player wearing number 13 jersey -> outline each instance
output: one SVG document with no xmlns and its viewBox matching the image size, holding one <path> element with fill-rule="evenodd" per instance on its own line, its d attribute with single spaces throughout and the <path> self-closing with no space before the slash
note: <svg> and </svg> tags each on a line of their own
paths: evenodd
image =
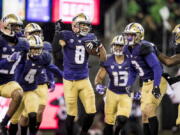
<svg viewBox="0 0 180 135">
<path fill-rule="evenodd" d="M 112 51 L 113 55 L 109 56 L 106 61 L 101 63 L 101 66 L 96 76 L 95 83 L 96 87 L 96 91 L 100 93 L 101 92 L 105 90 L 105 88 L 102 84 L 103 80 L 105 79 L 106 73 L 108 74 L 110 79 L 108 89 L 106 90 L 105 107 L 105 126 L 103 135 L 119 135 L 120 130 L 122 129 L 129 117 L 131 111 L 132 101 L 131 99 L 126 92 L 126 88 L 128 80 L 128 77 L 130 73 L 130 63 L 129 59 L 124 56 L 123 51 L 124 41 L 122 35 L 121 35 L 114 37 L 114 38 L 111 44 Z M 113 133 L 113 124 L 114 126 L 116 122 L 115 133 Z"/>
<path fill-rule="evenodd" d="M 19 22 L 18 17 L 13 14 L 11 14 L 2 18 L 1 23 L 2 23 L 0 39 L 0 96 L 8 98 L 12 98 L 9 108 L 5 116 L 0 125 L 0 134 L 5 135 L 3 134 L 7 134 L 6 131 L 5 127 L 19 105 L 22 97 L 23 92 L 21 87 L 20 86 L 15 80 L 15 74 L 17 67 L 28 51 L 29 47 L 29 45 L 27 41 L 21 38 L 17 38 L 15 34 L 15 32 L 12 28 L 12 24 L 15 24 Z"/>
<path fill-rule="evenodd" d="M 77 100 L 79 96 L 81 98 L 80 99 L 85 109 L 86 115 L 83 125 L 81 133 L 81 135 L 86 135 L 93 121 L 94 116 L 96 111 L 95 102 L 95 97 L 93 89 L 89 80 L 88 63 L 88 59 L 89 55 L 87 51 L 85 49 L 84 43 L 88 40 L 96 40 L 96 36 L 94 34 L 90 33 L 90 22 L 87 17 L 83 14 L 82 13 L 73 18 L 72 27 L 72 31 L 61 31 L 59 37 L 60 37 L 59 42 L 62 47 L 63 47 L 64 59 L 63 61 L 64 71 L 63 73 L 64 79 L 63 78 L 64 88 L 65 100 L 67 108 L 67 116 L 66 123 L 67 135 L 72 135 L 73 123 L 75 116 L 77 116 L 78 107 L 77 106 Z M 105 59 L 104 56 L 102 59 L 102 53 L 100 48 L 100 60 Z"/>
<path fill-rule="evenodd" d="M 158 135 L 158 121 L 156 115 L 156 111 L 167 88 L 167 81 L 162 76 L 162 67 L 155 53 L 155 49 L 153 48 L 153 44 L 147 41 L 143 40 L 144 38 L 144 30 L 142 26 L 140 24 L 136 23 L 131 23 L 126 26 L 126 27 L 124 31 L 124 37 L 126 45 L 124 48 L 124 52 L 127 57 L 130 58 L 132 66 L 135 68 L 133 77 L 131 77 L 128 82 L 128 85 L 131 86 L 134 81 L 136 75 L 139 75 L 143 82 L 142 91 L 141 105 L 143 126 L 145 135 Z"/>
</svg>

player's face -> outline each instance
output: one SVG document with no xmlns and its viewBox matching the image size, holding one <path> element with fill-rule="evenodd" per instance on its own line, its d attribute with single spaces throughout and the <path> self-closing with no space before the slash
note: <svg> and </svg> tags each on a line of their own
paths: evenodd
<svg viewBox="0 0 180 135">
<path fill-rule="evenodd" d="M 40 31 L 37 31 L 29 33 L 29 35 L 32 35 L 41 36 L 41 32 Z"/>
<path fill-rule="evenodd" d="M 33 56 L 37 56 L 41 54 L 42 52 L 42 48 L 31 48 L 30 50 L 30 54 Z"/>
<path fill-rule="evenodd" d="M 114 44 L 113 47 L 113 51 L 114 55 L 119 56 L 123 55 L 123 45 L 118 44 Z"/>
<path fill-rule="evenodd" d="M 17 32 L 21 32 L 22 26 L 17 24 L 11 24 L 11 27 L 12 31 Z"/>
<path fill-rule="evenodd" d="M 79 25 L 80 32 L 88 33 L 90 31 L 90 27 L 89 24 L 81 23 Z"/>
</svg>

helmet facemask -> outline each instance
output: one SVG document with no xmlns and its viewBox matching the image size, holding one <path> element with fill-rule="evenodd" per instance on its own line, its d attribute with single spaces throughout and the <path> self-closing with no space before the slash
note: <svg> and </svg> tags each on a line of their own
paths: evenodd
<svg viewBox="0 0 180 135">
<path fill-rule="evenodd" d="M 112 53 L 116 56 L 122 56 L 123 54 L 123 46 L 125 45 L 117 44 L 113 44 L 112 47 Z"/>
<path fill-rule="evenodd" d="M 79 34 L 82 36 L 86 36 L 91 30 L 91 25 L 88 23 L 83 22 L 79 22 Z"/>
<path fill-rule="evenodd" d="M 2 26 L 1 31 L 2 33 L 8 36 L 13 37 L 14 37 L 15 33 L 16 32 L 12 30 L 11 24 L 5 24 L 5 22 Z"/>
<path fill-rule="evenodd" d="M 1 23 L 1 29 L 2 33 L 3 33 L 8 36 L 12 37 L 17 33 L 21 32 L 23 23 L 21 19 L 17 16 L 14 14 L 8 14 L 8 15 L 2 18 Z"/>
<path fill-rule="evenodd" d="M 123 55 L 123 52 L 124 40 L 122 35 L 117 35 L 119 36 L 115 36 L 112 41 L 111 44 L 111 49 L 112 53 L 116 56 L 120 56 Z"/>
<path fill-rule="evenodd" d="M 43 51 L 43 42 L 41 38 L 39 36 L 33 35 L 34 36 L 29 36 L 28 39 L 30 47 L 29 54 L 30 57 L 35 57 L 41 55 Z"/>
<path fill-rule="evenodd" d="M 42 54 L 43 48 L 42 47 L 36 48 L 38 47 L 34 48 L 36 47 L 30 47 L 29 54 L 31 57 L 38 56 Z"/>
<path fill-rule="evenodd" d="M 44 40 L 44 35 L 43 37 L 42 31 L 32 31 L 34 32 L 30 32 L 29 31 L 28 36 L 30 36 L 33 35 L 31 36 L 35 35 L 41 37 L 42 40 Z"/>
</svg>

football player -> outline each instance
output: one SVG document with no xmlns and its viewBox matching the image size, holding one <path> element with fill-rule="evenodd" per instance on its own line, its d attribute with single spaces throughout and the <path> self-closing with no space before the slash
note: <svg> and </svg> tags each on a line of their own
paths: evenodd
<svg viewBox="0 0 180 135">
<path fill-rule="evenodd" d="M 72 31 L 66 30 L 60 32 L 59 35 L 59 44 L 62 46 L 64 54 L 63 61 L 64 70 L 63 74 L 64 80 L 63 78 L 64 88 L 65 100 L 67 109 L 67 113 L 66 126 L 67 135 L 72 135 L 73 131 L 72 132 L 74 121 L 75 116 L 77 116 L 78 109 L 77 105 L 77 101 L 78 97 L 79 97 L 85 109 L 86 114 L 83 119 L 82 129 L 80 135 L 86 135 L 93 121 L 96 112 L 95 99 L 95 95 L 92 86 L 90 82 L 88 72 L 89 74 L 88 67 L 88 59 L 89 55 L 85 48 L 85 42 L 88 41 L 94 47 L 92 48 L 97 47 L 99 51 L 99 57 L 101 61 L 102 61 L 106 59 L 106 53 L 104 47 L 100 44 L 95 44 L 98 42 L 94 42 L 97 40 L 96 36 L 92 33 L 90 33 L 91 29 L 91 23 L 88 19 L 86 15 L 82 13 L 79 14 L 73 18 L 72 23 Z"/>
<path fill-rule="evenodd" d="M 23 92 L 21 87 L 15 80 L 15 75 L 16 69 L 20 62 L 26 55 L 27 51 L 28 53 L 29 46 L 28 42 L 24 39 L 16 37 L 15 32 L 12 28 L 12 24 L 18 23 L 18 18 L 15 14 L 11 14 L 2 18 L 1 22 L 2 28 L 1 26 L 0 45 L 0 92 L 0 96 L 2 96 L 8 98 L 12 98 L 9 108 L 5 116 L 0 124 L 0 134 L 5 135 L 3 134 L 7 134 L 6 129 L 5 127 L 12 116 L 17 109 L 21 101 L 22 96 Z"/>
<path fill-rule="evenodd" d="M 39 107 L 39 106 L 41 103 L 41 97 L 42 92 L 40 91 L 39 91 L 37 79 L 38 75 L 43 71 L 43 69 L 49 65 L 51 61 L 51 57 L 48 52 L 43 52 L 43 43 L 42 39 L 38 36 L 29 36 L 28 39 L 30 46 L 30 50 L 27 57 L 26 63 L 24 67 L 24 69 L 19 77 L 19 82 L 22 87 L 24 91 L 23 99 L 20 106 L 16 112 L 13 116 L 11 120 L 12 125 L 13 124 L 17 124 L 19 120 L 20 116 L 21 116 L 20 122 L 21 128 L 21 133 L 26 135 L 27 129 L 23 127 L 29 126 L 30 134 L 31 134 L 35 135 L 37 131 L 37 115 Z"/>
<path fill-rule="evenodd" d="M 130 62 L 123 53 L 124 40 L 122 35 L 120 35 L 114 37 L 112 43 L 111 42 L 111 47 L 113 55 L 109 56 L 106 61 L 101 63 L 101 66 L 97 74 L 95 79 L 96 91 L 101 94 L 103 94 L 106 88 L 103 84 L 102 86 L 103 81 L 105 78 L 106 74 L 108 74 L 110 79 L 108 89 L 106 90 L 105 107 L 105 127 L 103 133 L 105 135 L 119 135 L 120 130 L 123 128 L 128 119 L 130 115 L 132 103 L 131 97 L 129 97 L 127 91 L 126 93 L 126 88 L 128 80 L 128 75 L 130 71 Z M 116 124 L 115 128 L 115 132 L 113 134 L 113 125 L 114 125 Z"/>
<path fill-rule="evenodd" d="M 44 68 L 40 74 L 39 73 L 37 79 L 38 87 L 37 89 L 39 93 L 40 99 L 40 103 L 37 115 L 37 128 L 39 127 L 42 120 L 42 116 L 47 102 L 48 94 L 48 86 L 52 92 L 55 88 L 55 83 L 53 74 L 50 72 L 53 72 L 57 76 L 62 78 L 62 71 L 59 70 L 58 67 L 53 64 L 51 64 L 47 66 L 45 70 Z M 43 41 L 43 33 L 41 28 L 38 24 L 34 23 L 29 23 L 25 28 L 25 37 L 28 38 L 30 36 L 34 35 L 39 36 Z M 48 42 L 44 41 L 43 44 L 43 51 L 44 51 L 48 52 L 51 56 L 52 51 L 51 44 Z M 13 134 L 13 133 L 17 132 L 18 127 L 17 123 L 11 123 L 10 125 L 9 132 Z M 24 130 L 28 128 L 23 126 Z"/>
<path fill-rule="evenodd" d="M 156 55 L 156 52 L 153 46 L 153 43 L 144 40 L 144 30 L 142 26 L 138 23 L 131 23 L 126 26 L 124 31 L 123 34 L 125 41 L 126 46 L 124 48 L 124 54 L 129 58 L 130 58 L 132 66 L 135 68 L 134 74 L 133 76 L 129 78 L 128 83 L 127 91 L 129 91 L 130 86 L 132 86 L 136 76 L 139 75 L 141 80 L 143 81 L 142 90 L 141 106 L 142 114 L 142 118 L 144 133 L 146 135 L 158 135 L 158 120 L 156 115 L 156 111 L 167 88 L 167 83 L 166 79 L 162 77 L 162 67 Z"/>
<path fill-rule="evenodd" d="M 159 54 L 158 56 L 161 62 L 167 66 L 172 66 L 180 64 L 180 24 L 176 25 L 172 32 L 172 41 L 171 41 L 174 48 L 175 46 L 176 52 L 176 54 L 170 57 L 165 55 L 165 54 L 159 52 L 158 54 Z M 169 82 L 171 79 L 172 84 L 175 84 L 176 83 L 175 87 L 174 85 L 174 90 L 176 90 L 176 88 L 179 92 L 180 82 L 180 68 L 179 70 L 176 77 L 170 78 L 169 77 Z M 178 117 L 176 121 L 176 125 L 178 125 L 179 127 L 180 123 L 180 104 L 178 107 Z"/>
<path fill-rule="evenodd" d="M 37 77 L 38 79 L 38 88 L 41 94 L 41 101 L 37 115 L 37 120 L 38 124 L 37 127 L 39 127 L 42 120 L 42 115 L 44 111 L 48 96 L 47 97 L 48 91 L 48 89 L 47 88 L 49 87 L 51 90 L 51 92 L 54 91 L 55 87 L 54 75 L 51 73 L 54 73 L 58 78 L 62 78 L 62 72 L 56 65 L 52 64 L 50 64 L 50 65 L 46 67 L 42 73 Z M 25 37 L 28 37 L 30 35 L 36 35 L 41 37 L 43 41 L 43 39 L 44 39 L 42 30 L 40 26 L 38 24 L 34 23 L 29 23 L 25 28 Z M 45 51 L 52 55 L 52 46 L 49 42 L 45 41 L 43 43 L 43 51 Z M 49 86 L 47 87 L 47 84 Z"/>
</svg>

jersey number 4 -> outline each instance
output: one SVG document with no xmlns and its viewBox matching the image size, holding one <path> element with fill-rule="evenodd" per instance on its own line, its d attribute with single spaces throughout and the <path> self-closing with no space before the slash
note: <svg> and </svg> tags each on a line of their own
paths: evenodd
<svg viewBox="0 0 180 135">
<path fill-rule="evenodd" d="M 26 76 L 25 77 L 25 82 L 26 80 L 29 84 L 34 83 L 36 72 L 37 74 L 37 69 L 30 69 Z"/>
</svg>

